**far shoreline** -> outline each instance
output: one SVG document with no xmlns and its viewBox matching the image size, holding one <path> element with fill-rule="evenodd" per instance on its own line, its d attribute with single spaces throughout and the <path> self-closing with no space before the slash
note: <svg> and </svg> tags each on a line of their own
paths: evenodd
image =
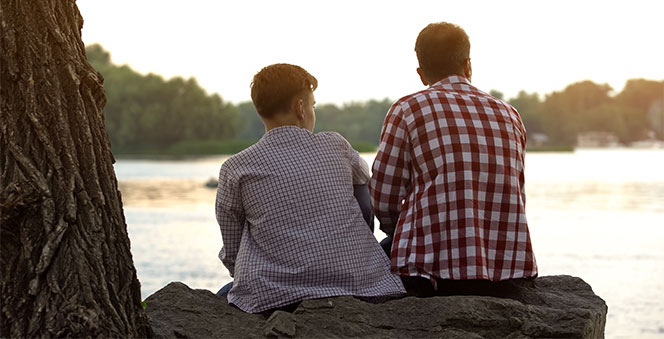
<svg viewBox="0 0 664 339">
<path fill-rule="evenodd" d="M 138 149 L 130 152 L 122 151 L 113 154 L 116 159 L 123 160 L 161 160 L 165 161 L 170 160 L 196 160 L 208 158 L 225 157 L 229 157 L 240 151 L 250 146 L 253 142 L 245 147 L 231 152 L 207 152 L 193 151 L 186 153 L 178 152 L 169 152 L 169 149 L 154 150 L 156 149 L 146 150 Z M 527 148 L 526 152 L 572 152 L 576 149 L 571 146 L 551 146 L 549 147 L 539 147 Z M 376 153 L 378 146 L 363 144 L 357 145 L 351 143 L 354 149 L 363 154 L 369 153 Z"/>
<path fill-rule="evenodd" d="M 247 147 L 251 146 L 254 142 L 250 142 L 244 147 L 225 152 L 205 152 L 205 150 L 199 150 L 183 153 L 179 151 L 170 153 L 169 149 L 137 149 L 130 152 L 122 151 L 113 154 L 116 160 L 144 160 L 167 161 L 202 160 L 208 158 L 218 158 L 229 157 L 243 150 Z M 585 147 L 563 146 L 535 146 L 526 148 L 526 153 L 571 153 L 583 150 L 613 150 L 617 149 L 626 150 L 651 150 L 664 149 L 660 147 L 616 146 L 618 147 Z M 362 154 L 369 154 L 377 152 L 377 146 L 370 145 L 362 142 L 358 148 L 354 143 L 350 144 Z"/>
</svg>

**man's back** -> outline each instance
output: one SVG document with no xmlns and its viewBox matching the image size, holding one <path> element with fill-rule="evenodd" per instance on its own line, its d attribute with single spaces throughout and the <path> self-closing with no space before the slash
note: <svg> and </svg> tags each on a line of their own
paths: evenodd
<svg viewBox="0 0 664 339">
<path fill-rule="evenodd" d="M 450 75 L 427 89 L 402 98 L 393 105 L 385 120 L 380 148 L 373 166 L 374 174 L 371 183 L 375 211 L 382 225 L 396 225 L 392 250 L 392 269 L 403 275 L 459 280 L 464 279 L 486 279 L 494 281 L 535 276 L 537 271 L 526 220 L 523 168 L 526 136 L 520 117 L 513 107 L 473 87 L 465 77 Z"/>
<path fill-rule="evenodd" d="M 366 224 L 353 194 L 353 182 L 364 184 L 368 179 L 367 167 L 343 137 L 335 133 L 313 133 L 295 126 L 287 126 L 269 130 L 258 143 L 231 158 L 222 166 L 217 201 L 217 216 L 224 242 L 220 257 L 235 279 L 228 300 L 247 312 L 259 312 L 305 299 L 339 295 L 372 296 L 399 295 L 404 291 L 398 278 L 390 273 L 388 262 Z"/>
</svg>

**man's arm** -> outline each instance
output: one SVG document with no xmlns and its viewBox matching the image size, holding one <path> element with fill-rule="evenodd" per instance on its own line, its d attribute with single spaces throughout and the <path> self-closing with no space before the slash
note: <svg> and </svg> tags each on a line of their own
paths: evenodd
<svg viewBox="0 0 664 339">
<path fill-rule="evenodd" d="M 393 236 L 401 210 L 402 202 L 406 195 L 410 186 L 410 161 L 408 133 L 402 111 L 399 105 L 395 103 L 387 114 L 383 127 L 379 149 L 373 164 L 373 172 L 370 183 L 373 209 L 380 222 L 380 229 L 389 236 Z"/>
<path fill-rule="evenodd" d="M 223 166 L 220 171 L 219 182 L 216 199 L 216 218 L 221 230 L 223 246 L 219 254 L 219 258 L 229 271 L 232 278 L 234 276 L 235 262 L 240 245 L 243 230 L 246 222 L 237 180 L 228 169 Z"/>
<path fill-rule="evenodd" d="M 518 141 L 520 142 L 520 146 L 521 152 L 518 156 L 521 163 L 522 168 L 520 168 L 519 183 L 521 190 L 520 194 L 525 207 L 526 200 L 525 185 L 525 178 L 524 174 L 525 170 L 525 156 L 526 152 L 527 132 L 524 124 L 519 113 L 513 106 L 509 106 L 511 109 L 516 119 L 517 124 L 516 129 L 518 133 Z"/>
</svg>

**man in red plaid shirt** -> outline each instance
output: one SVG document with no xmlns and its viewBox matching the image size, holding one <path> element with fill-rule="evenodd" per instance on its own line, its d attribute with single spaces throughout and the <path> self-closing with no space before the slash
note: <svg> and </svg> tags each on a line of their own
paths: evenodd
<svg viewBox="0 0 664 339">
<path fill-rule="evenodd" d="M 420 66 L 417 70 L 426 89 L 402 98 L 392 105 L 384 121 L 379 149 L 375 160 L 370 184 L 373 208 L 391 244 L 391 269 L 402 277 L 409 293 L 417 295 L 474 294 L 494 295 L 515 279 L 537 277 L 537 266 L 533 252 L 525 213 L 524 164 L 526 133 L 519 114 L 511 105 L 471 86 L 470 42 L 464 30 L 457 25 L 442 22 L 429 25 L 420 32 L 415 48 Z"/>
</svg>

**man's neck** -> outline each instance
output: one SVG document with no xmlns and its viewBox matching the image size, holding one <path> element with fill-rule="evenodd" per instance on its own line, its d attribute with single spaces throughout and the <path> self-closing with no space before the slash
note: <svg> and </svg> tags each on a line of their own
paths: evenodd
<svg viewBox="0 0 664 339">
<path fill-rule="evenodd" d="M 470 77 L 466 76 L 467 75 L 456 73 L 458 74 L 452 74 L 436 79 L 438 80 L 433 81 L 429 81 L 428 85 L 430 86 L 434 84 L 439 82 L 444 79 L 453 76 L 457 76 L 465 78 L 469 80 L 470 82 Z"/>
</svg>

